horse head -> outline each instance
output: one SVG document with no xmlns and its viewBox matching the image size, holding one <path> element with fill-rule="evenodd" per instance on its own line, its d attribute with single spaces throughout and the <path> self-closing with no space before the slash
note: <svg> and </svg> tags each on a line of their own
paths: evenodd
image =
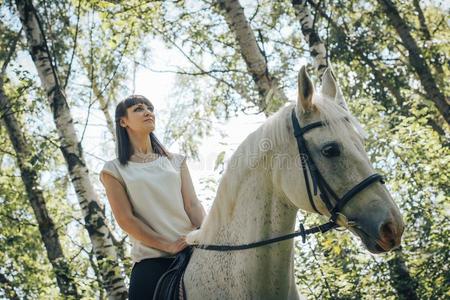
<svg viewBox="0 0 450 300">
<path fill-rule="evenodd" d="M 298 75 L 298 99 L 292 114 L 292 121 L 288 127 L 291 132 L 288 146 L 280 151 L 290 151 L 289 155 L 299 157 L 297 168 L 284 169 L 275 174 L 281 190 L 293 205 L 304 210 L 316 212 L 329 217 L 339 225 L 343 226 L 359 237 L 370 252 L 375 253 L 387 252 L 399 246 L 404 228 L 404 224 L 398 207 L 384 184 L 382 177 L 376 173 L 364 148 L 364 132 L 359 124 L 349 111 L 347 105 L 330 69 L 325 70 L 321 91 L 315 94 L 315 87 L 303 66 Z"/>
</svg>

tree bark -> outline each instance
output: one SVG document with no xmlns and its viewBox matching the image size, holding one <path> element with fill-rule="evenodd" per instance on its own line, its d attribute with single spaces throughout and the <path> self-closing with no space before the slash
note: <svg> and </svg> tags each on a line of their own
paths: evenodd
<svg viewBox="0 0 450 300">
<path fill-rule="evenodd" d="M 431 40 L 431 35 L 426 24 L 425 16 L 424 15 L 422 10 L 420 6 L 419 0 L 413 0 L 413 4 L 416 10 L 417 14 L 419 20 L 420 28 L 425 39 L 429 41 Z"/>
<path fill-rule="evenodd" d="M 266 58 L 258 45 L 253 31 L 245 16 L 243 8 L 238 0 L 219 0 L 217 3 L 221 13 L 222 13 L 230 29 L 234 35 L 238 44 L 243 58 L 247 66 L 247 70 L 251 75 L 256 85 L 259 96 L 259 100 L 256 104 L 267 116 L 276 111 L 289 99 L 280 88 L 277 80 L 269 74 Z"/>
<path fill-rule="evenodd" d="M 418 19 L 419 19 L 420 29 L 425 40 L 425 41 L 430 42 L 429 48 L 432 53 L 432 55 L 434 62 L 432 65 L 439 76 L 444 76 L 444 71 L 441 64 L 440 63 L 440 57 L 439 53 L 435 52 L 434 51 L 435 48 L 432 40 L 432 36 L 428 28 L 423 10 L 421 8 L 419 0 L 413 0 L 413 4 L 417 13 Z M 437 78 L 438 82 L 442 85 L 443 78 Z"/>
<path fill-rule="evenodd" d="M 54 223 L 48 212 L 43 193 L 39 186 L 39 177 L 36 170 L 33 167 L 32 160 L 35 159 L 28 143 L 26 142 L 27 138 L 21 130 L 19 124 L 14 115 L 9 109 L 12 105 L 5 95 L 3 85 L 3 78 L 0 76 L 0 109 L 2 117 L 10 139 L 16 153 L 17 162 L 26 191 L 29 202 L 34 212 L 42 239 L 47 252 L 47 256 L 53 268 L 59 289 L 62 295 L 69 298 L 80 298 L 68 263 L 65 257 L 60 243 L 59 236 Z"/>
<path fill-rule="evenodd" d="M 89 179 L 89 172 L 84 159 L 81 144 L 77 136 L 64 90 L 61 86 L 57 71 L 53 63 L 37 13 L 31 0 L 15 0 L 22 24 L 25 30 L 29 46 L 29 51 L 47 95 L 61 143 L 61 150 L 68 166 L 69 174 L 73 185 L 84 217 L 85 223 L 95 254 L 97 262 L 107 295 L 111 299 L 126 299 L 127 291 L 119 264 L 117 253 L 112 241 L 110 230 L 107 225 L 102 206 Z"/>
<path fill-rule="evenodd" d="M 437 108 L 449 125 L 450 125 L 450 108 L 448 96 L 444 95 L 438 87 L 434 78 L 420 48 L 419 47 L 411 34 L 409 26 L 401 17 L 395 4 L 390 0 L 379 0 L 379 1 L 390 23 L 396 30 L 409 54 L 409 60 L 417 75 L 426 93 L 428 98 L 434 102 Z"/>
<path fill-rule="evenodd" d="M 392 286 L 396 290 L 400 300 L 415 300 L 419 298 L 416 291 L 418 284 L 411 276 L 404 260 L 402 250 L 400 249 L 395 251 L 395 257 L 387 262 L 389 267 L 391 280 L 390 281 Z"/>
<path fill-rule="evenodd" d="M 311 55 L 313 59 L 313 64 L 314 68 L 317 73 L 319 80 L 321 80 L 322 76 L 328 65 L 327 57 L 326 48 L 324 44 L 320 38 L 315 27 L 314 19 L 308 6 L 307 5 L 306 0 L 292 0 L 292 4 L 297 18 L 301 26 L 302 33 L 308 43 Z"/>
</svg>

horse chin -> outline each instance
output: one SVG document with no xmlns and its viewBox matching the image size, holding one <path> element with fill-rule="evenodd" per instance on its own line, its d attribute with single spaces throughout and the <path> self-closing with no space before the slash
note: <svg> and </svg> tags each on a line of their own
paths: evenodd
<svg viewBox="0 0 450 300">
<path fill-rule="evenodd" d="M 368 251 L 374 254 L 378 254 L 385 253 L 391 250 L 388 246 L 384 245 L 378 240 L 373 238 L 360 229 L 353 227 L 354 228 L 350 228 L 350 231 L 360 238 L 362 242 Z"/>
</svg>

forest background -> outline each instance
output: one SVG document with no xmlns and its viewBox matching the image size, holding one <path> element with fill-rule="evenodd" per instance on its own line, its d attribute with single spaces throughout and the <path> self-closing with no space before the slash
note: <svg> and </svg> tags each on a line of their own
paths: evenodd
<svg viewBox="0 0 450 300">
<path fill-rule="evenodd" d="M 301 65 L 310 63 L 310 72 L 318 86 L 325 67 L 332 66 L 350 109 L 367 130 L 366 148 L 375 167 L 387 177 L 387 184 L 402 212 L 406 225 L 401 249 L 382 255 L 371 255 L 349 232 L 335 232 L 310 238 L 305 244 L 296 240 L 295 273 L 299 291 L 310 299 L 445 299 L 450 297 L 449 185 L 450 145 L 449 76 L 449 4 L 444 1 L 342 0 L 247 1 L 225 0 L 168 1 L 0 0 L 0 284 L 0 297 L 8 299 L 125 299 L 130 268 L 128 239 L 114 221 L 98 176 L 103 163 L 115 157 L 114 109 L 117 102 L 134 93 L 143 94 L 155 104 L 157 117 L 157 135 L 170 150 L 186 154 L 200 201 L 209 209 L 227 160 L 241 141 L 279 108 L 296 98 L 296 77 Z M 318 223 L 319 217 L 300 213 L 297 217 L 308 224 Z"/>
</svg>

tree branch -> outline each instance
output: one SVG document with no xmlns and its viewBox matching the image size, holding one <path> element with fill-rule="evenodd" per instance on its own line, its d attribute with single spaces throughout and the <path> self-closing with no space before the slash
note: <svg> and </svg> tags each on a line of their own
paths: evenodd
<svg viewBox="0 0 450 300">
<path fill-rule="evenodd" d="M 417 44 L 411 33 L 409 26 L 401 17 L 395 4 L 390 0 L 378 0 L 384 11 L 390 23 L 394 27 L 401 39 L 405 48 L 408 50 L 410 63 L 413 67 L 427 95 L 427 98 L 433 101 L 439 111 L 444 118 L 448 125 L 450 125 L 450 108 L 448 96 L 444 95 L 436 84 L 436 81 L 431 72 L 428 65 L 425 60 L 422 51 Z"/>
</svg>

